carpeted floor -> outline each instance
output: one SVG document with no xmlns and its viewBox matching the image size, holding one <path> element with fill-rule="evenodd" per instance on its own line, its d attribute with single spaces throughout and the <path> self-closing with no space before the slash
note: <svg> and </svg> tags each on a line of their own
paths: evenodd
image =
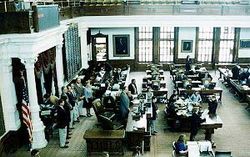
<svg viewBox="0 0 250 157">
<path fill-rule="evenodd" d="M 218 109 L 218 113 L 223 121 L 223 127 L 219 129 L 215 130 L 213 138 L 217 146 L 215 150 L 226 151 L 232 151 L 233 157 L 250 157 L 250 113 L 245 108 L 247 104 L 245 103 L 239 103 L 238 99 L 231 93 L 230 93 L 228 88 L 223 85 L 218 79 L 219 73 L 214 71 L 210 72 L 214 79 L 214 81 L 218 81 L 217 86 L 220 86 L 223 90 L 222 103 Z M 82 118 L 80 123 L 75 124 L 72 137 L 69 141 L 69 149 L 60 149 L 59 144 L 58 135 L 55 133 L 53 138 L 49 142 L 48 146 L 45 148 L 40 150 L 40 157 L 83 157 L 87 156 L 86 151 L 86 144 L 83 137 L 85 130 L 90 128 L 95 127 L 96 121 L 95 115 L 90 118 Z M 152 136 L 151 141 L 151 151 L 146 153 L 142 156 L 149 157 L 171 157 L 172 149 L 172 142 L 177 139 L 180 134 L 183 133 L 187 135 L 187 139 L 189 136 L 189 132 L 172 132 L 167 129 L 167 125 L 163 110 L 165 106 L 164 104 L 159 105 L 160 111 L 156 126 L 157 126 L 158 133 L 156 136 Z M 137 85 L 139 91 L 141 88 L 141 84 L 143 76 L 146 76 L 145 72 L 132 72 L 129 78 L 136 78 Z M 8 155 L 11 157 L 26 157 L 31 156 L 25 147 L 19 149 L 16 153 Z M 170 97 L 173 89 L 173 84 L 170 78 L 169 72 L 165 72 L 165 78 L 167 81 L 168 92 Z M 200 140 L 204 140 L 204 131 L 201 130 L 195 139 Z M 127 150 L 124 156 L 128 157 L 132 156 L 132 152 Z M 105 156 L 103 155 L 96 155 L 99 156 Z"/>
</svg>

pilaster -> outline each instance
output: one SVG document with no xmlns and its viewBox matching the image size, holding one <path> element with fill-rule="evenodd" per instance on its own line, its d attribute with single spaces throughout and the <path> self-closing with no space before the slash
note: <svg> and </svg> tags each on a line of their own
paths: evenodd
<svg viewBox="0 0 250 157">
<path fill-rule="evenodd" d="M 84 26 L 80 25 L 79 25 L 78 29 L 80 38 L 81 40 L 80 39 L 81 43 L 81 56 L 82 68 L 88 68 L 88 54 L 89 52 L 88 53 L 89 48 L 88 50 L 87 39 L 87 34 L 88 28 Z"/>
<path fill-rule="evenodd" d="M 57 81 L 58 85 L 59 95 L 61 95 L 61 88 L 64 84 L 64 80 L 63 67 L 63 63 L 62 48 L 62 44 L 58 44 L 56 47 L 56 63 Z"/>
<path fill-rule="evenodd" d="M 42 122 L 39 115 L 40 108 L 38 104 L 37 95 L 37 93 L 35 81 L 34 67 L 35 59 L 33 58 L 26 58 L 22 60 L 25 65 L 27 76 L 27 81 L 29 97 L 29 102 L 31 114 L 31 118 L 33 127 L 32 134 L 33 137 L 32 146 L 33 149 L 37 149 L 44 148 L 47 144 L 47 140 L 46 142 L 44 131 L 45 127 Z"/>
<path fill-rule="evenodd" d="M 3 110 L 5 127 L 6 131 L 13 130 L 17 130 L 19 129 L 21 125 L 18 111 L 16 107 L 17 101 L 17 99 L 15 91 L 15 86 L 13 80 L 11 58 L 5 58 L 7 59 L 2 59 L 0 60 L 1 68 L 0 78 L 1 86 L 0 86 L 2 105 Z"/>
</svg>

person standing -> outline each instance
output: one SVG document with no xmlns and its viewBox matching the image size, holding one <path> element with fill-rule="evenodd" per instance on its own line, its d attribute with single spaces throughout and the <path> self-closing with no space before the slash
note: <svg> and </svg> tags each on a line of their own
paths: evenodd
<svg viewBox="0 0 250 157">
<path fill-rule="evenodd" d="M 192 61 L 189 55 L 187 55 L 186 60 L 186 62 L 185 67 L 187 72 L 191 70 L 191 67 Z"/>
<path fill-rule="evenodd" d="M 122 89 L 120 96 L 120 100 L 119 111 L 119 119 L 125 124 L 127 120 L 129 112 L 129 107 L 130 101 L 128 96 L 126 92 L 126 87 L 122 87 L 121 89 Z"/>
<path fill-rule="evenodd" d="M 72 83 L 70 86 L 71 86 L 71 90 L 70 90 L 73 96 L 73 97 L 75 104 L 74 109 L 73 107 L 74 111 L 74 122 L 80 122 L 79 119 L 79 114 L 78 110 L 77 97 L 75 90 L 75 84 Z"/>
<path fill-rule="evenodd" d="M 74 97 L 73 92 L 70 84 L 69 86 L 68 84 L 67 89 L 67 94 L 66 92 L 68 99 L 68 101 L 72 108 L 70 111 L 70 122 L 69 127 L 72 128 L 73 128 L 73 122 L 77 120 L 76 114 L 75 111 L 75 105 L 76 101 L 75 103 L 76 98 Z"/>
<path fill-rule="evenodd" d="M 154 96 L 152 98 L 152 118 L 150 119 L 150 123 L 151 133 L 152 135 L 156 135 L 157 131 L 156 132 L 155 125 L 157 116 L 157 112 L 158 108 L 157 103 L 156 105 L 157 98 L 158 97 Z"/>
<path fill-rule="evenodd" d="M 93 92 L 92 87 L 90 83 L 90 81 L 89 79 L 86 83 L 86 86 L 84 90 L 84 96 L 85 96 L 84 100 L 84 104 L 86 108 L 87 116 L 89 117 L 93 116 L 90 114 L 90 110 L 92 106 L 93 98 Z"/>
<path fill-rule="evenodd" d="M 83 104 L 84 94 L 83 96 L 84 92 L 84 87 L 81 82 L 81 79 L 79 78 L 77 78 L 76 82 L 74 87 L 75 87 L 76 96 L 77 100 L 78 112 L 80 117 L 84 117 L 83 110 Z"/>
<path fill-rule="evenodd" d="M 134 79 L 132 79 L 130 85 L 129 83 L 128 90 L 132 93 L 130 94 L 134 94 L 132 95 L 139 93 L 137 91 L 136 80 Z"/>
<path fill-rule="evenodd" d="M 190 141 L 194 141 L 195 137 L 197 134 L 201 123 L 206 121 L 205 119 L 201 119 L 199 113 L 198 115 L 198 110 L 195 108 L 193 108 L 191 119 L 191 123 L 190 134 Z"/>
<path fill-rule="evenodd" d="M 66 144 L 67 128 L 67 116 L 66 112 L 64 108 L 64 105 L 65 103 L 63 99 L 59 99 L 58 104 L 59 106 L 57 108 L 57 126 L 59 129 L 59 135 L 60 147 L 63 148 L 68 148 L 68 146 Z"/>
<path fill-rule="evenodd" d="M 66 86 L 63 86 L 62 89 L 61 99 L 65 100 L 64 101 L 64 106 L 63 106 L 65 110 L 66 114 L 67 124 L 67 137 L 65 138 L 69 139 L 70 137 L 69 135 L 71 134 L 69 129 L 73 128 L 71 126 L 70 128 L 70 123 L 73 124 L 73 119 L 71 119 L 71 112 L 73 109 L 70 103 L 69 102 L 68 95 L 67 97 L 67 92 L 68 90 Z"/>
<path fill-rule="evenodd" d="M 212 116 L 215 116 L 216 115 L 217 105 L 218 107 L 218 102 L 215 95 L 212 95 L 208 102 L 208 110 L 209 110 L 208 114 Z"/>
</svg>

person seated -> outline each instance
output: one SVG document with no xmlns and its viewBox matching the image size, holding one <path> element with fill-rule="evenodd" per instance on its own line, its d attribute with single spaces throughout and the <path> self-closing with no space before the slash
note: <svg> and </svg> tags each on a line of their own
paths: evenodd
<svg viewBox="0 0 250 157">
<path fill-rule="evenodd" d="M 128 90 L 132 93 L 130 94 L 134 94 L 133 95 L 138 93 L 136 84 L 136 80 L 134 79 L 132 79 L 130 85 L 129 83 Z"/>
<path fill-rule="evenodd" d="M 178 98 L 178 94 L 177 90 L 173 90 L 173 94 L 170 96 L 169 100 L 169 104 L 174 103 Z"/>
<path fill-rule="evenodd" d="M 249 76 L 246 82 L 246 85 L 250 87 L 250 76 Z"/>
<path fill-rule="evenodd" d="M 212 77 L 209 73 L 210 72 L 207 71 L 203 72 L 199 72 L 198 76 L 199 74 L 199 78 L 202 82 L 203 79 L 206 79 L 212 81 L 213 78 Z"/>
<path fill-rule="evenodd" d="M 205 88 L 209 88 L 209 87 L 211 80 L 210 78 L 204 78 L 203 77 L 202 82 Z"/>
<path fill-rule="evenodd" d="M 238 79 L 240 70 L 242 68 L 238 65 L 235 65 L 232 69 L 232 75 L 233 73 L 232 79 Z"/>
<path fill-rule="evenodd" d="M 239 82 L 242 84 L 246 84 L 247 80 L 249 76 L 249 74 L 248 69 L 243 69 L 243 70 L 239 75 Z"/>
<path fill-rule="evenodd" d="M 183 83 L 183 88 L 187 89 L 190 85 L 192 89 L 192 84 L 189 82 L 192 80 L 186 79 L 182 81 Z"/>
<path fill-rule="evenodd" d="M 187 146 L 185 143 L 185 135 L 183 134 L 181 134 L 178 139 L 175 143 L 175 150 L 177 154 L 187 154 L 188 153 Z"/>
<path fill-rule="evenodd" d="M 119 69 L 114 68 L 113 73 L 114 78 L 113 78 L 115 83 L 119 82 L 121 80 L 121 76 L 118 70 Z"/>
<path fill-rule="evenodd" d="M 146 99 L 149 101 L 151 101 L 154 95 L 150 86 L 148 86 L 147 89 L 146 95 Z"/>
<path fill-rule="evenodd" d="M 198 91 L 195 91 L 191 96 L 189 100 L 194 103 L 199 103 L 197 104 L 201 103 L 202 99 L 201 96 Z"/>
<path fill-rule="evenodd" d="M 111 91 L 108 95 L 103 97 L 103 106 L 108 109 L 111 109 L 115 111 L 115 109 L 116 105 L 115 100 L 113 96 L 111 96 Z"/>
</svg>

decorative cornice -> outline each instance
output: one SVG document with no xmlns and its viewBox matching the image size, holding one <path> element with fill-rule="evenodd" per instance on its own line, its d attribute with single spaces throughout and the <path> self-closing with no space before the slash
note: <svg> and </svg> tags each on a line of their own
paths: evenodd
<svg viewBox="0 0 250 157">
<path fill-rule="evenodd" d="M 36 33 L 26 34 L 14 34 L 0 35 L 0 58 L 4 58 L 15 57 L 24 58 L 28 56 L 32 58 L 34 58 L 39 55 L 38 54 L 55 46 L 59 44 L 62 44 L 62 34 L 66 31 L 67 27 L 63 25 L 62 26 L 47 30 Z"/>
</svg>

